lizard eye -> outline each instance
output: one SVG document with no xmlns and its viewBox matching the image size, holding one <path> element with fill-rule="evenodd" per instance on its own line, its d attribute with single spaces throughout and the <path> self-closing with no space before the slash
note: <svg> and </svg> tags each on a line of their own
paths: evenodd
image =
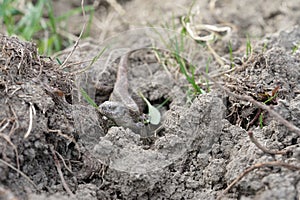
<svg viewBox="0 0 300 200">
<path fill-rule="evenodd" d="M 110 110 L 114 110 L 116 107 L 116 105 L 110 104 L 108 106 L 109 111 Z"/>
</svg>

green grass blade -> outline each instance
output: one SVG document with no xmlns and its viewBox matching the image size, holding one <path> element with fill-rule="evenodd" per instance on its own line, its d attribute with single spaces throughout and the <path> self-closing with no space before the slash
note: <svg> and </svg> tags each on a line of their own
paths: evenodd
<svg viewBox="0 0 300 200">
<path fill-rule="evenodd" d="M 259 124 L 260 128 L 263 128 L 263 113 L 261 113 L 259 117 Z"/>
<path fill-rule="evenodd" d="M 91 105 L 96 108 L 98 108 L 98 106 L 91 98 L 86 92 L 83 88 L 80 88 L 81 93 L 85 100 Z"/>
<path fill-rule="evenodd" d="M 252 52 L 252 48 L 250 39 L 249 35 L 247 35 L 246 48 L 246 55 L 247 59 L 251 54 Z"/>
</svg>

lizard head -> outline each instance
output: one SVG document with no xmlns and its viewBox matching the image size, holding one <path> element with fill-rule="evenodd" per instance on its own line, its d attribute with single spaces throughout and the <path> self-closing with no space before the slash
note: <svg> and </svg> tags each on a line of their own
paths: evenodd
<svg viewBox="0 0 300 200">
<path fill-rule="evenodd" d="M 120 102 L 107 101 L 103 103 L 98 107 L 100 113 L 105 116 L 114 121 L 118 126 L 122 126 L 128 128 L 129 128 L 136 133 L 141 133 L 141 132 L 145 126 L 142 122 L 138 122 L 136 118 L 135 113 L 130 110 L 127 106 Z"/>
<path fill-rule="evenodd" d="M 119 102 L 107 101 L 106 101 L 100 105 L 99 106 L 98 108 L 100 113 L 111 119 L 121 118 L 127 115 L 128 111 L 128 108 L 123 104 Z"/>
</svg>

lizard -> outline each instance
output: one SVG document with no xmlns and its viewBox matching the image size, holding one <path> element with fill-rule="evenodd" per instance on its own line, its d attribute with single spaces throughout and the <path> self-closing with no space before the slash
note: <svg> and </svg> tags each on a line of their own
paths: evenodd
<svg viewBox="0 0 300 200">
<path fill-rule="evenodd" d="M 129 86 L 127 74 L 128 70 L 128 59 L 131 53 L 136 50 L 132 50 L 121 56 L 117 72 L 117 76 L 113 90 L 113 92 L 111 93 L 109 101 L 106 101 L 98 107 L 99 112 L 115 122 L 119 126 L 130 129 L 137 134 L 141 135 L 141 137 L 148 137 L 149 133 L 148 129 L 144 123 L 140 120 L 142 115 L 137 104 L 132 98 L 129 93 Z"/>
</svg>

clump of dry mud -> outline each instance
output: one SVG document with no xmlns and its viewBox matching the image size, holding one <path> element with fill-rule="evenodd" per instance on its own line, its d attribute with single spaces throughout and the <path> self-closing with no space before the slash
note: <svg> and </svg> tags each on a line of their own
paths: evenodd
<svg viewBox="0 0 300 200">
<path fill-rule="evenodd" d="M 136 57 L 131 59 L 133 69 L 129 71 L 129 79 L 133 88 L 139 88 L 151 102 L 160 102 L 170 97 L 171 102 L 163 108 L 163 129 L 158 137 L 146 142 L 131 130 L 109 125 L 106 119 L 98 113 L 96 109 L 86 103 L 75 101 L 71 93 L 75 86 L 74 77 L 52 61 L 39 56 L 34 45 L 17 39 L 1 36 L 0 41 L 1 52 L 0 57 L 0 105 L 1 109 L 0 120 L 0 194 L 2 199 L 8 199 L 12 196 L 22 199 L 68 199 L 68 195 L 78 199 L 214 199 L 237 177 L 247 168 L 257 163 L 280 161 L 299 167 L 300 151 L 298 134 L 292 132 L 265 113 L 264 126 L 260 129 L 258 122 L 250 123 L 258 110 L 249 103 L 230 98 L 220 89 L 213 87 L 211 92 L 197 96 L 189 104 L 186 95 L 187 82 L 181 74 L 174 78 L 153 61 L 151 55 L 143 56 L 144 62 Z M 300 75 L 299 50 L 291 51 L 295 46 L 294 41 L 299 41 L 300 29 L 296 27 L 290 31 L 265 38 L 256 48 L 250 60 L 237 70 L 221 80 L 234 92 L 258 96 L 258 88 L 265 92 L 270 92 L 280 84 L 278 96 L 271 106 L 286 119 L 295 125 L 300 127 Z M 297 199 L 299 194 L 299 172 L 282 167 L 263 167 L 251 172 L 241 180 L 224 196 L 233 199 Z M 110 74 L 113 82 L 115 75 L 114 65 L 102 70 L 103 74 L 90 82 L 95 91 L 95 99 L 101 103 L 101 94 L 107 97 L 114 84 L 103 85 L 104 74 Z M 250 129 L 258 140 L 269 149 L 278 150 L 289 150 L 288 154 L 272 156 L 264 153 L 250 141 L 246 129 Z M 85 54 L 94 55 L 98 48 L 91 48 Z M 145 73 L 145 63 L 151 70 Z"/>
</svg>

